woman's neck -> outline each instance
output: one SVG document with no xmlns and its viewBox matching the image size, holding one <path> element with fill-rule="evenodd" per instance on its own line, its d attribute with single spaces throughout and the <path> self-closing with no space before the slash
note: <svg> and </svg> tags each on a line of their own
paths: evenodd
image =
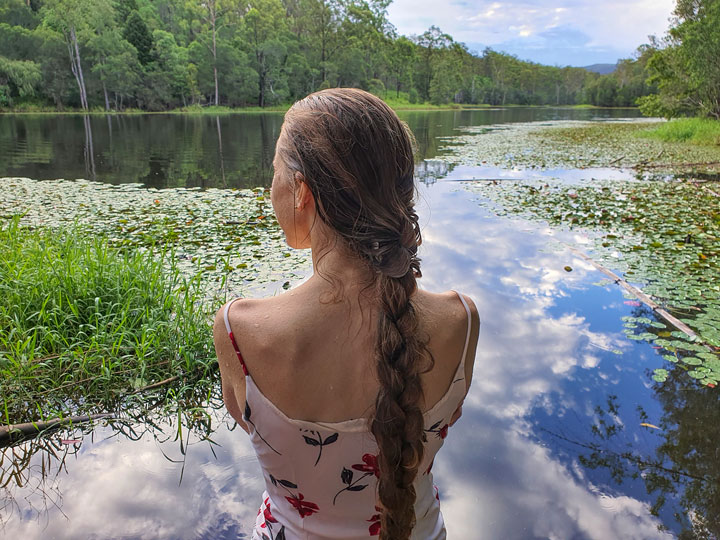
<svg viewBox="0 0 720 540">
<path fill-rule="evenodd" d="M 370 269 L 367 263 L 354 254 L 334 232 L 328 231 L 326 227 L 314 227 L 311 242 L 313 274 L 308 282 L 313 282 L 313 285 L 321 288 L 321 293 L 340 294 L 341 297 L 357 298 L 364 292 L 370 292 L 375 278 L 374 272 Z"/>
</svg>

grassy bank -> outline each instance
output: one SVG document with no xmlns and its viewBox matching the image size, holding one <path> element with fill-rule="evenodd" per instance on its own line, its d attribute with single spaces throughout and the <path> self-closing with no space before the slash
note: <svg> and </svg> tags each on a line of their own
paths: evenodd
<svg viewBox="0 0 720 540">
<path fill-rule="evenodd" d="M 720 121 L 710 119 L 696 118 L 685 118 L 683 119 L 676 119 L 660 125 L 654 129 L 641 133 L 641 136 L 666 142 L 675 143 L 686 143 L 703 146 L 715 146 L 720 147 Z"/>
<path fill-rule="evenodd" d="M 147 249 L 117 249 L 101 236 L 90 239 L 74 228 L 48 229 L 21 228 L 16 217 L 4 221 L 0 227 L 0 390 L 3 423 L 17 423 L 73 414 L 114 411 L 122 408 L 123 400 L 134 391 L 175 376 L 206 377 L 215 368 L 209 315 L 202 306 L 198 281 L 186 279 L 175 266 L 171 254 Z"/>
<path fill-rule="evenodd" d="M 121 111 L 107 111 L 102 108 L 97 107 L 87 111 L 80 109 L 72 109 L 58 110 L 52 107 L 35 105 L 21 106 L 10 109 L 0 109 L 0 114 L 69 114 L 112 115 L 119 114 L 123 115 L 146 114 L 194 114 L 209 115 L 247 113 L 275 113 L 287 111 L 293 103 L 261 107 L 256 106 L 238 107 L 216 106 L 202 106 L 196 105 L 163 111 L 151 111 L 133 108 L 128 108 Z M 397 98 L 388 96 L 382 99 L 394 110 L 458 110 L 464 108 L 479 108 L 490 107 L 486 105 L 464 105 L 452 103 L 439 105 L 432 104 L 428 102 L 418 103 L 411 103 L 404 97 Z"/>
</svg>

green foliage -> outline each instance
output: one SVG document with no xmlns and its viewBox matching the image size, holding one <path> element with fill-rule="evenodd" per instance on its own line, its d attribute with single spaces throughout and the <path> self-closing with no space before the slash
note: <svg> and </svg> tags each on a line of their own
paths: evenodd
<svg viewBox="0 0 720 540">
<path fill-rule="evenodd" d="M 414 87 L 409 90 L 408 95 L 408 101 L 410 104 L 414 104 L 418 103 L 419 99 L 419 95 L 416 89 Z"/>
<path fill-rule="evenodd" d="M 652 81 L 657 84 L 659 95 L 657 99 L 643 101 L 643 107 L 648 113 L 661 114 L 669 118 L 690 114 L 716 118 L 720 120 L 720 66 L 717 61 L 720 56 L 720 3 L 715 0 L 697 0 L 692 2 L 678 0 L 675 13 L 675 23 L 662 44 L 660 44 L 648 63 Z"/>
<path fill-rule="evenodd" d="M 657 139 L 668 142 L 689 142 L 698 145 L 720 146 L 720 121 L 710 119 L 696 118 L 688 118 L 684 119 L 675 119 L 661 125 L 652 131 L 643 133 L 643 136 Z"/>
<path fill-rule="evenodd" d="M 378 79 L 371 79 L 368 83 L 368 91 L 372 93 L 377 96 L 381 97 L 385 94 L 386 90 L 385 86 L 382 80 Z"/>
<path fill-rule="evenodd" d="M 67 229 L 58 231 L 21 228 L 17 216 L 0 226 L 0 390 L 10 423 L 36 420 L 38 403 L 43 414 L 51 416 L 111 410 L 118 398 L 138 388 L 171 376 L 208 368 L 214 361 L 208 313 L 197 307 L 198 283 L 184 279 L 174 264 L 171 253 L 142 250 L 121 251 L 111 248 L 104 238 L 87 239 L 81 230 Z"/>
<path fill-rule="evenodd" d="M 127 19 L 123 33 L 123 37 L 137 50 L 137 57 L 140 63 L 145 66 L 154 60 L 153 49 L 153 38 L 145 23 L 140 15 L 137 11 L 132 11 Z"/>
<path fill-rule="evenodd" d="M 387 15 L 389 0 L 210 0 L 203 2 L 179 0 L 45 0 L 40 10 L 28 8 L 24 0 L 7 0 L 0 9 L 0 55 L 12 60 L 36 62 L 42 73 L 42 83 L 37 85 L 39 101 L 58 107 L 165 110 L 196 105 L 273 107 L 290 103 L 317 89 L 348 86 L 365 88 L 387 97 L 392 91 L 398 100 L 403 91 L 416 103 L 429 101 L 436 106 L 451 104 L 482 104 L 571 105 L 583 102 L 616 106 L 632 105 L 635 99 L 652 91 L 644 82 L 645 57 L 619 63 L 617 74 L 599 77 L 579 68 L 559 68 L 531 63 L 488 49 L 478 56 L 434 25 L 417 37 L 398 36 Z M 19 95 L 14 87 L 6 83 L 6 101 Z"/>
<path fill-rule="evenodd" d="M 42 76 L 39 65 L 32 61 L 12 60 L 0 56 L 0 87 L 6 88 L 6 99 L 9 101 L 13 93 L 21 97 L 35 94 L 35 88 L 41 80 Z"/>
</svg>

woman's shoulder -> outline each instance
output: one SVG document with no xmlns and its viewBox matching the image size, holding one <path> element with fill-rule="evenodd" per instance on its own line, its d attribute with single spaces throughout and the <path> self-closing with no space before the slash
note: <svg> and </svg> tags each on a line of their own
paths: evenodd
<svg viewBox="0 0 720 540">
<path fill-rule="evenodd" d="M 417 308 L 420 313 L 423 327 L 429 339 L 428 346 L 433 356 L 440 380 L 445 380 L 456 372 L 460 364 L 464 365 L 465 375 L 469 385 L 472 375 L 475 354 L 479 333 L 480 322 L 477 308 L 472 298 L 452 290 L 440 293 L 433 293 L 419 289 L 416 299 Z"/>
<path fill-rule="evenodd" d="M 215 328 L 224 331 L 232 330 L 233 334 L 237 336 L 243 336 L 243 341 L 251 340 L 257 336 L 262 341 L 263 334 L 272 331 L 272 327 L 282 325 L 282 319 L 286 317 L 288 312 L 282 308 L 284 302 L 283 295 L 264 298 L 235 298 L 225 303 L 217 312 L 215 316 Z"/>
<path fill-rule="evenodd" d="M 416 295 L 416 304 L 419 309 L 429 321 L 431 325 L 435 323 L 442 326 L 452 325 L 467 329 L 467 322 L 470 321 L 471 327 L 479 325 L 479 315 L 476 305 L 471 297 L 453 290 L 437 293 L 419 289 Z"/>
</svg>

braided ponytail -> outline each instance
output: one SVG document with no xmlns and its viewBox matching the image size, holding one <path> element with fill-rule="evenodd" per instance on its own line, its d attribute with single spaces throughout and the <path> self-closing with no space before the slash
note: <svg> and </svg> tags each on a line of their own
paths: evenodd
<svg viewBox="0 0 720 540">
<path fill-rule="evenodd" d="M 380 385 L 369 427 L 379 448 L 378 500 L 382 508 L 380 536 L 381 540 L 403 540 L 408 538 L 415 524 L 414 506 L 416 495 L 413 483 L 424 454 L 423 389 L 420 374 L 432 366 L 432 357 L 418 334 L 419 323 L 412 297 L 417 289 L 416 279 L 421 276 L 417 249 L 420 243 L 418 219 L 414 209 L 414 166 L 411 137 L 408 129 L 385 103 L 368 93 L 352 89 L 332 89 L 312 94 L 294 105 L 286 115 L 282 145 L 278 144 L 278 153 L 290 169 L 301 172 L 314 197 L 320 218 L 333 229 L 350 252 L 366 263 L 374 278 L 378 315 L 375 352 L 376 372 Z"/>
<path fill-rule="evenodd" d="M 414 276 L 410 273 L 402 278 L 381 277 L 378 281 L 382 296 L 382 310 L 379 317 L 377 337 L 377 373 L 381 388 L 376 400 L 374 416 L 371 421 L 371 429 L 379 448 L 379 465 L 378 496 L 384 511 L 381 515 L 381 539 L 407 539 L 415 523 L 414 503 L 416 495 L 413 483 L 423 456 L 423 415 L 420 406 L 423 395 L 418 358 L 422 355 L 423 347 L 416 337 L 418 324 L 415 310 L 410 298 L 416 287 Z"/>
</svg>

